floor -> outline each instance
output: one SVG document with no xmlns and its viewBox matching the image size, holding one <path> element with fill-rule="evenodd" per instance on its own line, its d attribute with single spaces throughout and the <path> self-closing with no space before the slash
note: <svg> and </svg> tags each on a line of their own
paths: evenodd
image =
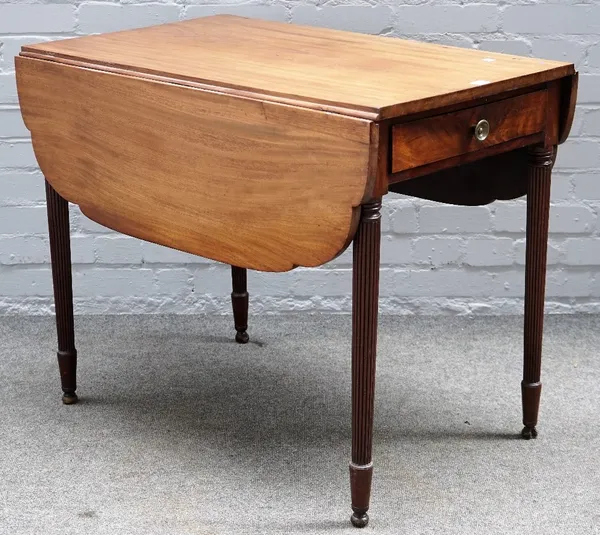
<svg viewBox="0 0 600 535">
<path fill-rule="evenodd" d="M 198 316 L 89 316 L 76 318 L 80 404 L 61 405 L 52 317 L 0 317 L 0 534 L 15 535 L 357 534 L 349 524 L 350 388 L 350 317 L 295 315 L 251 318 L 250 345 L 234 344 L 230 318 Z M 554 316 L 547 318 L 539 438 L 533 442 L 520 439 L 521 317 L 383 317 L 380 325 L 371 521 L 362 534 L 600 534 L 600 316 Z"/>
</svg>

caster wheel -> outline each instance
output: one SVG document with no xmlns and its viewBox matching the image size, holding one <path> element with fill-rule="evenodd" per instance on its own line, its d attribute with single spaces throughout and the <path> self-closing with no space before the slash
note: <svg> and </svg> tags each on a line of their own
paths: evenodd
<svg viewBox="0 0 600 535">
<path fill-rule="evenodd" d="M 357 514 L 358 513 L 353 513 L 351 517 L 351 522 L 353 526 L 358 528 L 362 528 L 366 527 L 369 521 L 369 517 L 367 513 Z"/>
<path fill-rule="evenodd" d="M 237 332 L 235 338 L 236 342 L 241 344 L 245 344 L 249 342 L 249 335 L 244 331 L 242 332 Z"/>
<path fill-rule="evenodd" d="M 538 434 L 537 429 L 534 427 L 526 427 L 528 426 L 524 427 L 521 433 L 521 435 L 524 439 L 528 440 L 537 438 Z"/>
<path fill-rule="evenodd" d="M 68 405 L 74 404 L 78 402 L 78 398 L 75 392 L 71 393 L 64 393 L 62 399 L 63 404 Z"/>
</svg>

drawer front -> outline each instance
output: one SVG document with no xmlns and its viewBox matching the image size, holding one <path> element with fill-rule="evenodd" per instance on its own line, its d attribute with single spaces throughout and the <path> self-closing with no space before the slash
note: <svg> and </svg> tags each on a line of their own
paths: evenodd
<svg viewBox="0 0 600 535">
<path fill-rule="evenodd" d="M 542 132 L 546 126 L 547 106 L 547 91 L 543 90 L 455 112 L 400 124 L 392 126 L 392 173 L 400 172 L 476 151 L 518 138 Z"/>
</svg>

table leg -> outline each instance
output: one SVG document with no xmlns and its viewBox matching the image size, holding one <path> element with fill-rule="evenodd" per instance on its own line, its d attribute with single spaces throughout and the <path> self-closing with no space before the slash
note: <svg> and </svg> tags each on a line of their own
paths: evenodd
<svg viewBox="0 0 600 535">
<path fill-rule="evenodd" d="M 53 282 L 58 343 L 58 350 L 57 354 L 63 394 L 62 400 L 64 404 L 72 404 L 78 401 L 76 393 L 76 377 L 77 355 L 74 340 L 74 329 L 71 258 L 68 202 L 55 191 L 46 180 L 46 195 Z"/>
<path fill-rule="evenodd" d="M 231 267 L 233 291 L 231 295 L 236 333 L 235 339 L 238 343 L 243 344 L 248 343 L 249 339 L 247 332 L 249 297 L 247 290 L 247 269 L 233 266 Z"/>
<path fill-rule="evenodd" d="M 538 433 L 536 429 L 542 385 L 540 381 L 546 275 L 548 230 L 551 178 L 554 156 L 554 150 L 537 146 L 529 149 L 529 170 L 527 196 L 526 267 L 524 325 L 524 361 L 522 389 L 523 425 L 522 436 L 527 439 L 536 438 Z"/>
<path fill-rule="evenodd" d="M 352 524 L 357 527 L 366 527 L 369 518 L 367 514 L 370 499 L 372 472 L 372 442 L 377 333 L 381 220 L 380 219 L 381 199 L 362 206 L 361 220 L 353 242 L 353 281 L 352 348 L 352 461 L 350 465 L 351 498 L 353 513 L 351 517 Z"/>
</svg>

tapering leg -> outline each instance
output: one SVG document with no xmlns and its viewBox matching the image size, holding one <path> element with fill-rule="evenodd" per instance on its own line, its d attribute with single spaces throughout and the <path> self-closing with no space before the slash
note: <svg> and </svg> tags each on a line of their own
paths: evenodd
<svg viewBox="0 0 600 535">
<path fill-rule="evenodd" d="M 247 290 L 247 269 L 232 266 L 232 280 L 233 290 L 231 295 L 236 333 L 235 341 L 242 344 L 248 343 L 249 339 L 247 332 L 249 297 Z"/>
<path fill-rule="evenodd" d="M 381 201 L 379 199 L 362 206 L 361 220 L 353 242 L 353 283 L 352 352 L 352 461 L 350 465 L 351 498 L 353 513 L 351 517 L 352 524 L 357 527 L 367 526 L 373 465 L 372 460 L 372 439 L 376 358 L 380 247 L 380 234 L 381 228 L 380 215 Z"/>
<path fill-rule="evenodd" d="M 68 404 L 76 403 L 78 399 L 76 393 L 76 376 L 77 354 L 74 341 L 74 327 L 71 262 L 69 219 L 68 202 L 57 193 L 47 181 L 46 183 L 46 194 L 53 282 L 58 343 L 58 350 L 57 354 L 63 394 L 63 403 Z"/>
<path fill-rule="evenodd" d="M 528 439 L 537 437 L 537 422 L 542 385 L 540 381 L 542 348 L 545 291 L 546 279 L 547 249 L 551 178 L 554 159 L 554 151 L 537 146 L 529 149 L 529 170 L 527 196 L 526 268 L 524 324 L 524 363 L 522 389 L 523 423 L 522 437 Z"/>
</svg>

